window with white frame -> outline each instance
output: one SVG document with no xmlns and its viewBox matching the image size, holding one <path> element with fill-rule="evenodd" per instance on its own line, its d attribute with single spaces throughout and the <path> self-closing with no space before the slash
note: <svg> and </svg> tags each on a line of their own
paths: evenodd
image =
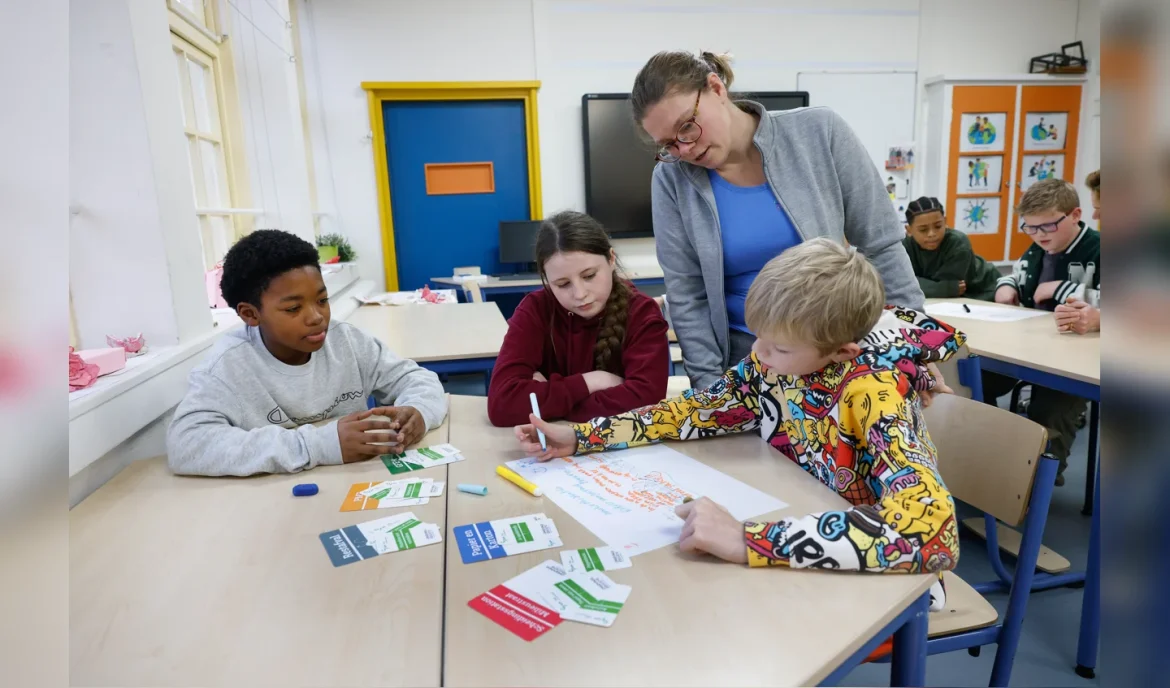
<svg viewBox="0 0 1170 688">
<path fill-rule="evenodd" d="M 236 111 L 234 93 L 227 86 L 233 82 L 223 65 L 227 50 L 226 40 L 217 34 L 214 4 L 203 0 L 170 0 L 172 55 L 180 88 L 183 127 L 196 209 L 193 227 L 200 237 L 205 268 L 210 270 L 219 262 L 236 239 L 252 229 L 252 217 L 238 208 L 245 203 L 246 190 L 242 189 L 244 174 L 233 168 L 229 120 Z"/>
</svg>

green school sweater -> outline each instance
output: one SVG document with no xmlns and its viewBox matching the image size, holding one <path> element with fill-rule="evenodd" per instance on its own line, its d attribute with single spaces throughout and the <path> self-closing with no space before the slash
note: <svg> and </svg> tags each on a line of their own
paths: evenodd
<svg viewBox="0 0 1170 688">
<path fill-rule="evenodd" d="M 948 298 L 959 297 L 959 280 L 967 282 L 964 297 L 989 301 L 993 300 L 999 274 L 995 266 L 974 253 L 967 235 L 954 229 L 948 228 L 938 249 L 931 251 L 924 250 L 908 235 L 903 240 L 903 245 L 909 257 L 921 288 L 927 298 Z"/>
</svg>

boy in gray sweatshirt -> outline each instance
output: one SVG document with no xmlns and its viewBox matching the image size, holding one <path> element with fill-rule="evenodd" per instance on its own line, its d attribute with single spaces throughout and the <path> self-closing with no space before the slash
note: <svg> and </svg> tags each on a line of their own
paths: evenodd
<svg viewBox="0 0 1170 688">
<path fill-rule="evenodd" d="M 281 230 L 257 230 L 239 241 L 225 257 L 221 289 L 226 301 L 247 325 L 224 334 L 203 362 L 190 373 L 188 392 L 178 406 L 167 435 L 168 463 L 176 474 L 227 476 L 296 472 L 322 465 L 349 463 L 403 450 L 442 422 L 448 409 L 444 390 L 435 374 L 391 353 L 382 342 L 350 324 L 331 321 L 328 294 L 319 268 L 317 251 L 310 243 Z M 367 397 L 373 395 L 379 407 L 367 411 Z"/>
</svg>

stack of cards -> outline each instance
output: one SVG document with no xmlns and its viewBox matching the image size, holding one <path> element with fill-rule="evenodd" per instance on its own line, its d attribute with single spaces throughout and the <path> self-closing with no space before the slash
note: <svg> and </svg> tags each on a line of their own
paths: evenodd
<svg viewBox="0 0 1170 688">
<path fill-rule="evenodd" d="M 451 444 L 442 444 L 429 447 L 408 450 L 403 453 L 394 455 L 382 455 L 382 460 L 389 471 L 395 475 L 423 469 L 458 461 L 462 461 L 465 457 Z"/>
<path fill-rule="evenodd" d="M 388 517 L 370 521 L 323 533 L 319 537 L 335 567 L 341 566 L 381 555 L 438 543 L 442 541 L 441 528 L 435 524 L 421 523 L 411 511 Z"/>
<path fill-rule="evenodd" d="M 562 565 L 568 573 L 614 570 L 632 566 L 631 560 L 622 552 L 607 546 L 601 547 L 562 551 L 560 555 Z"/>
<path fill-rule="evenodd" d="M 409 478 L 400 480 L 374 483 L 357 483 L 352 485 L 340 509 L 342 512 L 414 506 L 429 503 L 429 498 L 441 496 L 446 482 L 417 478 Z"/>
<path fill-rule="evenodd" d="M 471 600 L 469 606 L 525 640 L 531 641 L 556 627 L 563 619 L 606 627 L 612 626 L 632 589 L 614 582 L 602 573 L 569 573 L 556 562 L 549 560 Z"/>
<path fill-rule="evenodd" d="M 531 515 L 458 526 L 454 530 L 463 563 L 467 564 L 550 548 L 562 546 L 558 531 L 550 518 L 541 513 Z"/>
</svg>

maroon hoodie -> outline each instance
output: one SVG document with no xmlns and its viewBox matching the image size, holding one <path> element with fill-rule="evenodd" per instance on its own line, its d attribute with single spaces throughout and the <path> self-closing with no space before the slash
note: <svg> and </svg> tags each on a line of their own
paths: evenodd
<svg viewBox="0 0 1170 688">
<path fill-rule="evenodd" d="M 656 302 L 632 287 L 625 336 L 618 363 L 612 372 L 624 379 L 624 384 L 590 395 L 583 374 L 594 370 L 594 349 L 603 316 L 585 319 L 563 308 L 545 288 L 528 294 L 514 312 L 493 372 L 488 397 L 488 417 L 495 426 L 513 426 L 528 423 L 531 410 L 529 393 L 536 392 L 543 419 L 581 422 L 597 417 L 618 414 L 661 401 L 665 397 L 669 367 L 668 326 Z M 546 376 L 548 383 L 532 379 L 536 371 Z"/>
</svg>

